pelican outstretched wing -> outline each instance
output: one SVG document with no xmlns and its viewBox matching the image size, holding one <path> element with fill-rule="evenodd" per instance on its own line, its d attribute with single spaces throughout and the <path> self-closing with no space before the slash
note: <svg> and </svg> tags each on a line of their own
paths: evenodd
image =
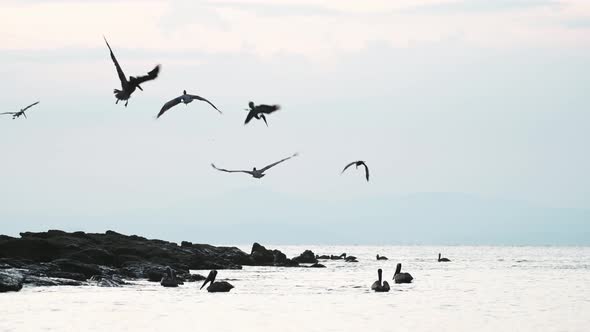
<svg viewBox="0 0 590 332">
<path fill-rule="evenodd" d="M 369 170 L 367 165 L 363 162 L 362 164 L 365 168 L 366 178 L 367 181 L 369 181 Z"/>
<path fill-rule="evenodd" d="M 280 110 L 280 105 L 270 105 L 260 104 L 262 105 L 258 105 L 256 108 L 257 111 L 262 113 L 269 114 L 274 112 Z"/>
<path fill-rule="evenodd" d="M 32 104 L 31 104 L 23 109 L 22 110 L 23 112 L 27 110 L 33 106 L 37 105 L 39 102 L 38 100 L 37 102 L 36 102 Z"/>
<path fill-rule="evenodd" d="M 103 37 L 109 49 L 111 58 L 114 63 L 115 66 L 118 74 L 118 76 L 121 82 L 122 87 L 124 88 L 127 83 L 127 81 L 126 77 L 113 52 L 108 42 L 104 36 Z"/>
<path fill-rule="evenodd" d="M 231 173 L 241 172 L 243 173 L 252 174 L 252 172 L 251 171 L 241 170 L 229 170 L 216 167 L 212 162 L 211 166 L 215 169 L 219 171 L 221 171 Z"/>
<path fill-rule="evenodd" d="M 164 104 L 157 116 L 158 119 L 161 115 L 162 115 L 168 110 L 173 107 L 181 103 L 182 97 L 183 96 L 179 96 L 179 97 L 173 99 Z"/>
<path fill-rule="evenodd" d="M 341 174 L 348 168 L 353 165 L 357 163 L 357 161 L 353 161 L 355 162 L 352 162 L 345 166 L 341 173 Z"/>
<path fill-rule="evenodd" d="M 223 113 L 214 105 L 211 102 L 204 98 L 196 95 L 188 95 L 191 97 L 194 99 L 195 99 L 206 102 L 207 103 L 210 105 L 221 114 Z"/>
<path fill-rule="evenodd" d="M 261 169 L 260 168 L 260 172 L 263 172 L 273 167 L 278 164 L 283 162 L 296 156 L 298 156 L 298 153 L 293 154 L 293 155 L 278 161 L 267 166 Z"/>
<path fill-rule="evenodd" d="M 244 123 L 244 124 L 248 124 L 255 115 L 257 113 L 253 110 L 250 110 L 248 114 Z"/>
<path fill-rule="evenodd" d="M 262 118 L 268 128 L 268 124 L 265 116 L 263 115 L 265 114 L 260 114 L 261 119 Z"/>
<path fill-rule="evenodd" d="M 17 113 L 18 112 L 2 112 L 4 113 L 0 113 L 0 115 L 13 115 Z"/>
<path fill-rule="evenodd" d="M 146 75 L 142 76 L 132 77 L 130 78 L 130 82 L 132 82 L 137 85 L 144 83 L 144 82 L 156 79 L 159 73 L 160 69 L 160 65 L 158 65 L 153 69 Z"/>
</svg>

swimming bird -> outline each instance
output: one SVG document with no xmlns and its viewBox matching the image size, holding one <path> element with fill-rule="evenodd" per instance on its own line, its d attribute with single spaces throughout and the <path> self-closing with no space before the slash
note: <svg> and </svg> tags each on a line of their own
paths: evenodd
<svg viewBox="0 0 590 332">
<path fill-rule="evenodd" d="M 114 89 L 114 94 L 117 100 L 116 104 L 121 100 L 126 100 L 125 107 L 127 107 L 129 98 L 130 98 L 132 93 L 138 88 L 143 91 L 140 85 L 141 84 L 148 81 L 153 80 L 157 77 L 160 69 L 160 65 L 158 65 L 147 74 L 147 75 L 135 77 L 136 76 L 130 76 L 128 81 L 112 50 L 108 42 L 105 37 L 103 37 L 109 49 L 111 58 L 116 68 L 118 76 L 121 82 L 122 90 Z"/>
<path fill-rule="evenodd" d="M 298 155 L 298 153 L 296 153 L 291 156 L 278 161 L 267 166 L 261 169 L 256 169 L 256 167 L 253 168 L 252 171 L 242 170 L 229 170 L 216 167 L 213 163 L 211 164 L 214 169 L 221 171 L 231 173 L 239 172 L 246 173 L 251 175 L 255 178 L 261 178 L 265 176 L 264 172 L 280 163 L 281 163 L 289 159 Z"/>
<path fill-rule="evenodd" d="M 160 284 L 164 287 L 178 287 L 179 283 L 176 278 L 175 271 L 170 268 L 171 267 L 166 267 L 166 275 L 162 278 Z"/>
<path fill-rule="evenodd" d="M 350 163 L 342 170 L 341 174 L 348 168 L 353 165 L 355 165 L 357 169 L 361 165 L 365 167 L 365 170 L 366 180 L 369 181 L 369 170 L 367 166 L 364 161 L 355 161 Z"/>
<path fill-rule="evenodd" d="M 255 106 L 254 102 L 250 101 L 249 104 L 249 109 L 246 109 L 246 111 L 249 111 L 244 124 L 248 124 L 252 118 L 260 119 L 264 120 L 265 124 L 268 125 L 266 118 L 264 114 L 270 114 L 276 111 L 280 110 L 280 105 L 268 105 L 262 104 Z"/>
<path fill-rule="evenodd" d="M 410 282 L 414 279 L 413 278 L 409 273 L 402 273 L 401 270 L 401 263 L 398 263 L 394 274 L 393 279 L 395 282 L 396 283 L 412 283 Z"/>
<path fill-rule="evenodd" d="M 384 256 L 380 256 L 378 253 L 376 256 L 377 261 L 378 260 L 388 260 L 388 258 Z"/>
<path fill-rule="evenodd" d="M 330 258 L 331 260 L 335 260 L 344 259 L 346 258 L 346 253 L 342 253 L 342 254 L 337 256 L 335 255 L 331 255 Z"/>
<path fill-rule="evenodd" d="M 376 292 L 389 292 L 390 288 L 390 287 L 387 281 L 383 281 L 383 284 L 382 281 L 382 269 L 378 269 L 378 280 L 374 282 L 371 288 L 373 290 Z"/>
<path fill-rule="evenodd" d="M 20 118 L 18 117 L 23 116 L 27 119 L 25 111 L 32 107 L 36 105 L 40 102 L 38 101 L 34 103 L 17 112 L 8 112 L 0 113 L 0 115 L 9 114 L 10 116 L 11 114 L 13 119 Z"/>
<path fill-rule="evenodd" d="M 438 262 L 450 262 L 451 260 L 447 258 L 441 258 L 441 253 L 439 253 L 438 256 Z"/>
<path fill-rule="evenodd" d="M 358 262 L 357 257 L 353 256 L 347 256 L 343 259 L 347 262 Z"/>
<path fill-rule="evenodd" d="M 214 282 L 217 275 L 217 270 L 211 270 L 208 276 L 204 282 L 200 289 L 202 289 L 206 284 L 210 282 L 211 284 L 207 287 L 207 291 L 210 292 L 229 292 L 234 286 L 229 283 L 225 281 L 218 282 Z"/>
<path fill-rule="evenodd" d="M 198 100 L 207 102 L 210 105 L 221 114 L 223 113 L 214 105 L 208 100 L 199 96 L 195 95 L 187 94 L 185 89 L 182 95 L 171 100 L 164 104 L 157 116 L 157 118 L 158 118 L 171 108 L 183 102 L 186 106 L 194 100 Z"/>
</svg>

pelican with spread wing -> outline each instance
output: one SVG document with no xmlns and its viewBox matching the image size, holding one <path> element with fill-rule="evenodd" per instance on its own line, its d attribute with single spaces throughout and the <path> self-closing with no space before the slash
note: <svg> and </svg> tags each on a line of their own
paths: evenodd
<svg viewBox="0 0 590 332">
<path fill-rule="evenodd" d="M 268 127 L 268 124 L 266 118 L 264 114 L 270 114 L 281 109 L 280 105 L 269 105 L 261 104 L 256 106 L 251 100 L 249 103 L 249 109 L 245 110 L 249 112 L 247 116 L 244 124 L 248 124 L 254 117 L 259 120 L 262 119 L 265 123 Z"/>
<path fill-rule="evenodd" d="M 355 165 L 358 170 L 359 165 L 360 166 L 364 166 L 365 170 L 366 180 L 369 181 L 369 170 L 367 166 L 364 161 L 355 161 L 350 163 L 342 170 L 341 174 L 348 168 L 353 165 Z"/>
<path fill-rule="evenodd" d="M 261 178 L 265 176 L 264 172 L 273 167 L 281 163 L 298 155 L 298 153 L 293 154 L 293 155 L 266 166 L 264 168 L 258 169 L 255 166 L 251 171 L 245 170 L 230 170 L 219 168 L 213 164 L 211 164 L 214 169 L 221 171 L 231 173 L 244 173 L 249 174 L 255 178 Z"/>
<path fill-rule="evenodd" d="M 160 69 L 160 65 L 158 65 L 144 76 L 130 76 L 128 80 L 127 79 L 112 50 L 108 42 L 105 37 L 104 39 L 109 49 L 111 58 L 116 68 L 119 79 L 120 79 L 122 90 L 114 89 L 114 94 L 116 98 L 116 104 L 121 100 L 125 100 L 125 107 L 127 107 L 129 98 L 130 98 L 132 93 L 138 88 L 143 91 L 140 85 L 145 82 L 156 79 L 158 75 Z"/>
<path fill-rule="evenodd" d="M 194 100 L 204 101 L 210 105 L 221 114 L 223 113 L 214 105 L 208 100 L 199 96 L 195 95 L 187 94 L 186 90 L 184 90 L 182 95 L 171 100 L 164 104 L 157 116 L 158 119 L 161 116 L 167 111 L 173 107 L 181 103 L 187 105 Z"/>
<path fill-rule="evenodd" d="M 25 111 L 32 107 L 33 106 L 37 105 L 39 102 L 38 100 L 37 102 L 33 103 L 17 112 L 8 112 L 0 113 L 0 115 L 12 115 L 13 119 L 19 118 L 21 116 L 25 116 L 23 117 L 27 118 Z"/>
</svg>

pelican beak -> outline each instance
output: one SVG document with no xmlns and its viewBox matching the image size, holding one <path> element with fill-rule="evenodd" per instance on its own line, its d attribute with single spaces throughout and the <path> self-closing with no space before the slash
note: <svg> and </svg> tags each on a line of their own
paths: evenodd
<svg viewBox="0 0 590 332">
<path fill-rule="evenodd" d="M 136 86 L 142 91 L 143 91 L 142 87 L 140 85 Z"/>
</svg>

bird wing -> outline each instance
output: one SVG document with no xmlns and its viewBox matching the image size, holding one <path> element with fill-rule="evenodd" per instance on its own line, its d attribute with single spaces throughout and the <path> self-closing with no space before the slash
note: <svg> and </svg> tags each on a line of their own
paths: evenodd
<svg viewBox="0 0 590 332">
<path fill-rule="evenodd" d="M 267 105 L 261 104 L 263 105 L 259 105 L 256 107 L 257 111 L 262 113 L 269 114 L 274 112 L 280 110 L 280 105 Z"/>
<path fill-rule="evenodd" d="M 160 65 L 157 65 L 155 68 L 150 71 L 147 75 L 135 77 L 132 77 L 133 82 L 138 85 L 143 83 L 147 81 L 153 80 L 157 78 L 160 69 Z"/>
<path fill-rule="evenodd" d="M 123 88 L 127 84 L 127 80 L 125 75 L 114 54 L 108 42 L 104 36 L 103 37 L 109 49 L 111 58 L 114 63 L 115 66 L 120 80 Z"/>
<path fill-rule="evenodd" d="M 249 174 L 253 174 L 252 173 L 251 171 L 241 170 L 229 170 L 216 167 L 213 163 L 211 165 L 214 169 L 225 172 L 231 173 L 240 172 Z"/>
<path fill-rule="evenodd" d="M 13 115 L 17 113 L 18 112 L 2 112 L 4 113 L 0 113 L 0 115 L 4 115 L 8 114 Z"/>
<path fill-rule="evenodd" d="M 157 116 L 157 118 L 158 118 L 162 115 L 168 110 L 173 107 L 177 105 L 181 102 L 182 98 L 181 96 L 178 97 L 173 99 L 165 103 L 159 112 Z"/>
<path fill-rule="evenodd" d="M 341 173 L 341 174 L 348 168 L 356 163 L 358 161 L 353 161 L 355 162 L 352 162 L 345 166 Z"/>
<path fill-rule="evenodd" d="M 265 116 L 263 115 L 265 114 L 261 114 L 260 116 L 264 121 L 267 127 L 268 127 L 268 124 Z"/>
<path fill-rule="evenodd" d="M 298 155 L 298 153 L 293 154 L 293 155 L 278 161 L 267 166 L 259 170 L 261 172 L 263 172 L 271 168 L 276 165 L 294 157 Z"/>
<path fill-rule="evenodd" d="M 363 162 L 362 164 L 365 168 L 366 178 L 367 181 L 369 181 L 369 169 L 367 165 Z"/>
<path fill-rule="evenodd" d="M 25 111 L 33 106 L 37 105 L 39 102 L 39 101 L 36 102 L 24 108 L 22 111 Z"/>
<path fill-rule="evenodd" d="M 257 113 L 253 110 L 250 110 L 244 123 L 244 124 L 248 124 L 255 115 Z"/>
<path fill-rule="evenodd" d="M 188 95 L 191 97 L 194 99 L 195 99 L 207 102 L 210 105 L 221 114 L 223 113 L 214 105 L 211 102 L 204 98 L 196 95 Z"/>
</svg>

